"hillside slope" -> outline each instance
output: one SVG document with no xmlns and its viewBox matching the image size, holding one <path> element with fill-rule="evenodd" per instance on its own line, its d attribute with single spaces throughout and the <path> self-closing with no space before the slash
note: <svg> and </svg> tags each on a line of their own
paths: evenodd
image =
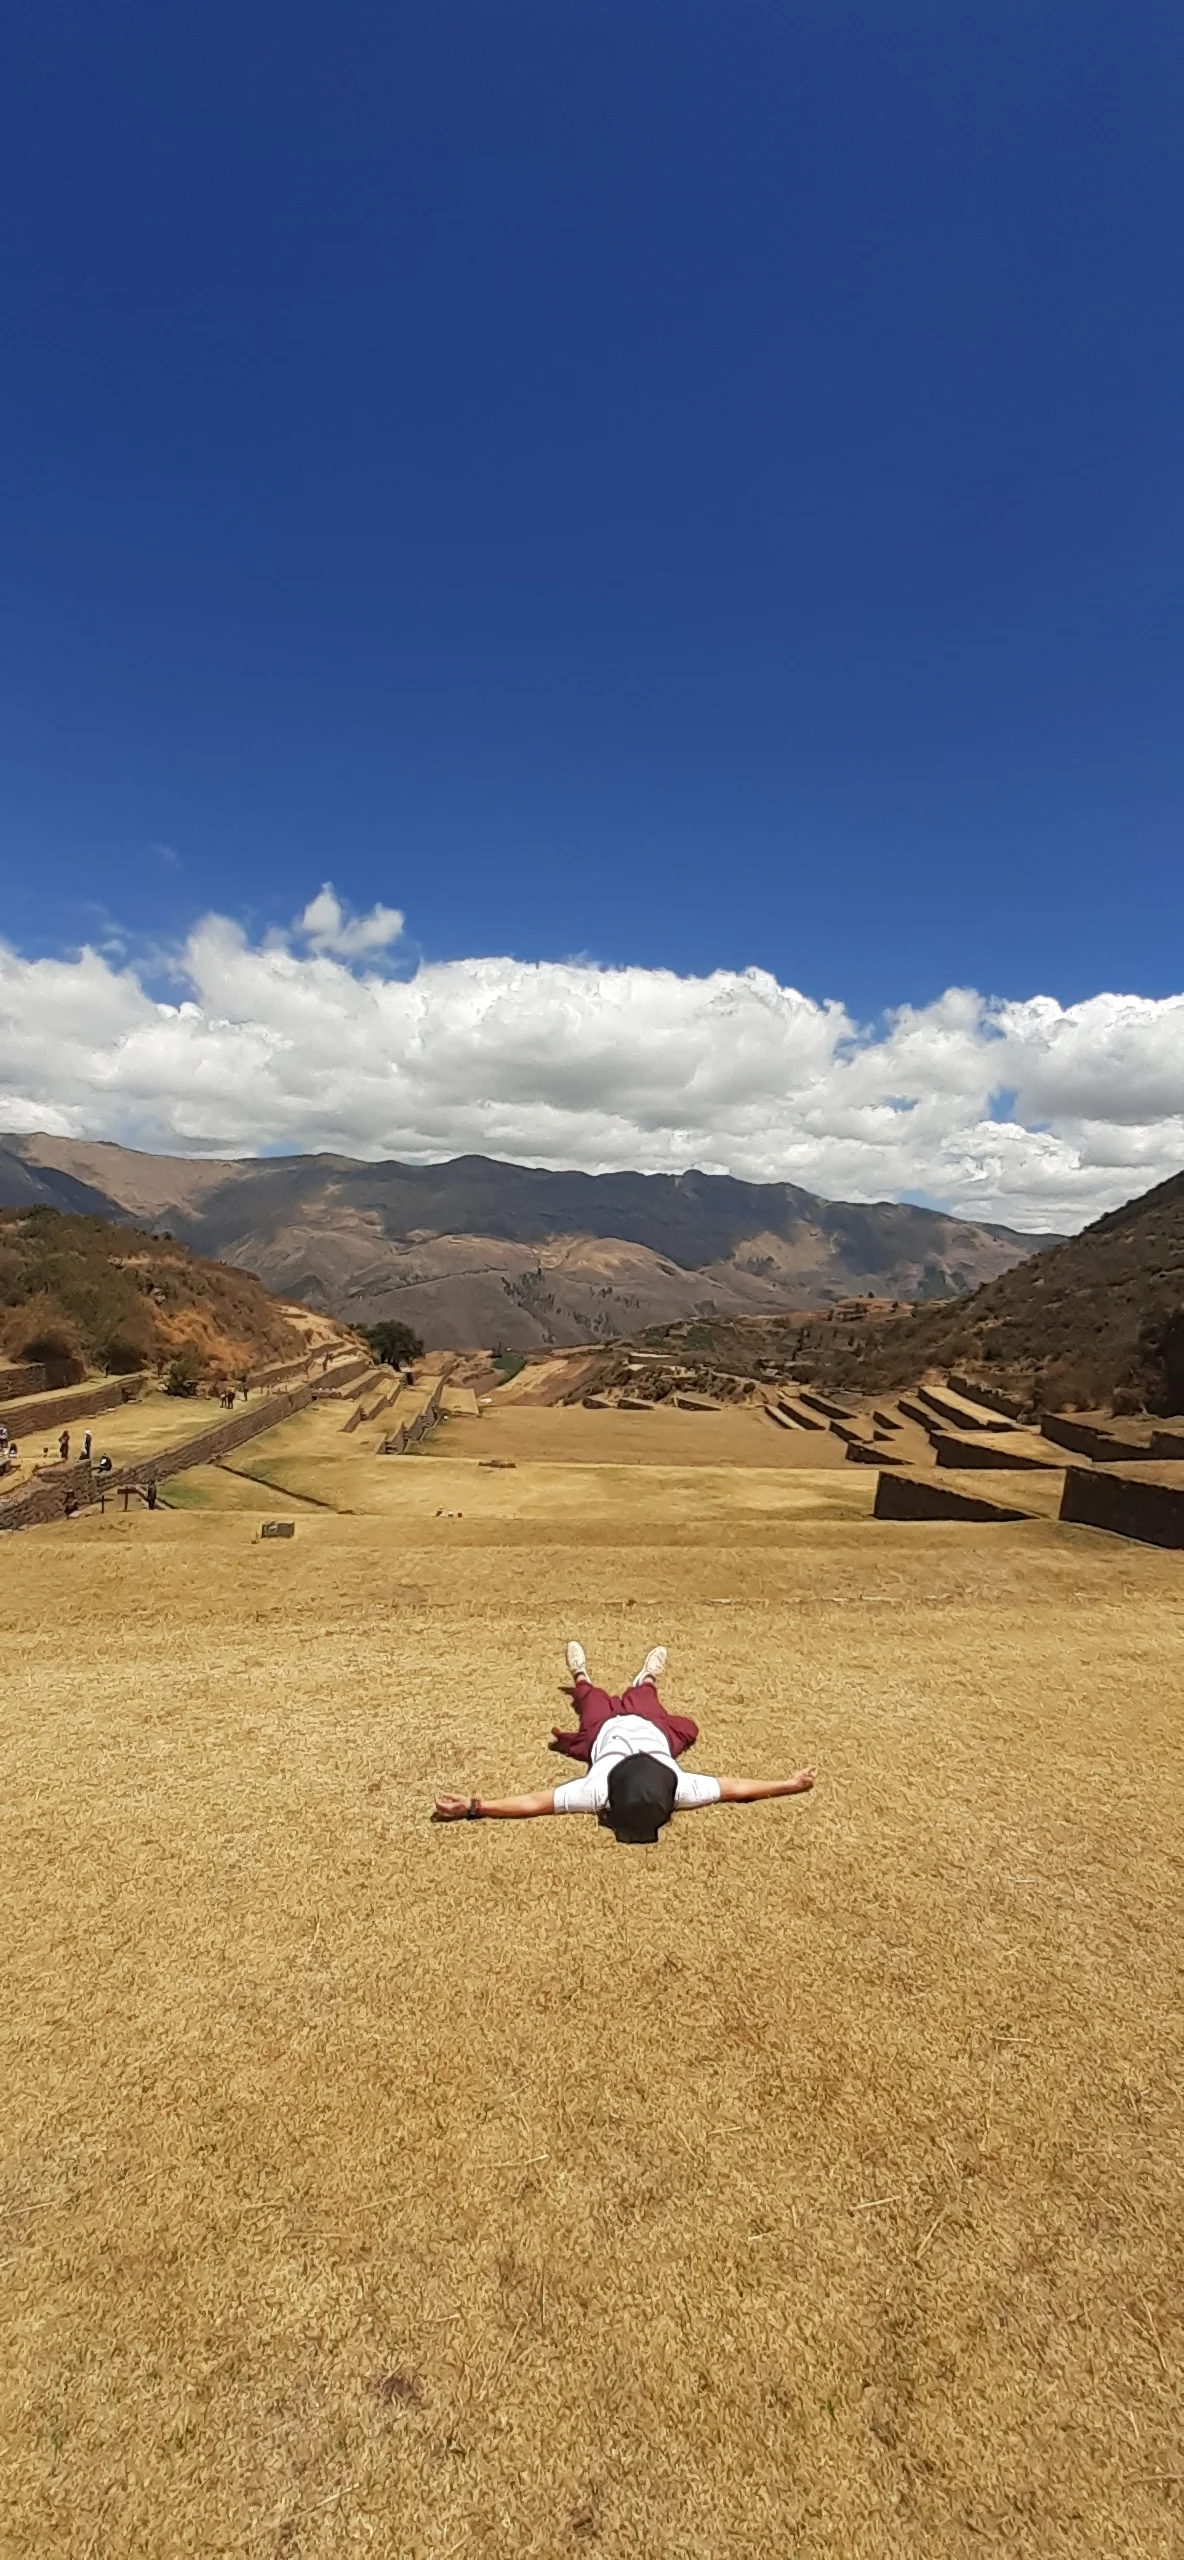
<svg viewBox="0 0 1184 2560">
<path fill-rule="evenodd" d="M 798 1340 L 818 1383 L 883 1390 L 908 1383 L 930 1366 L 967 1368 L 979 1379 L 1053 1406 L 1117 1406 L 1169 1413 L 1184 1410 L 1184 1172 L 1100 1219 L 1092 1226 L 990 1282 L 956 1304 L 917 1309 L 910 1318 L 854 1328 L 834 1323 L 807 1327 Z"/>
<path fill-rule="evenodd" d="M 72 1213 L 96 1215 L 121 1222 L 128 1213 L 102 1189 L 53 1164 L 43 1166 L 19 1152 L 22 1141 L 0 1141 L 0 1209 L 46 1206 Z"/>
<path fill-rule="evenodd" d="M 194 1374 L 236 1376 L 287 1358 L 298 1358 L 305 1347 L 303 1334 L 253 1275 L 196 1258 L 180 1244 L 89 1216 L 75 1216 L 39 1202 L 30 1208 L 0 1209 L 0 1345 L 10 1359 L 40 1361 L 69 1375 L 93 1366 L 120 1373 L 161 1365 L 187 1348 Z"/>
<path fill-rule="evenodd" d="M 6 1151 L 33 1174 L 87 1184 L 122 1214 L 164 1223 L 192 1246 L 252 1270 L 276 1290 L 355 1323 L 399 1314 L 438 1348 L 498 1340 L 515 1349 L 609 1338 L 651 1323 L 718 1312 L 738 1315 L 831 1302 L 857 1294 L 945 1299 L 975 1287 L 1049 1241 L 903 1204 L 830 1203 L 794 1185 L 745 1183 L 724 1176 L 554 1173 L 470 1156 L 430 1167 L 322 1156 L 226 1162 L 150 1157 L 117 1147 L 37 1136 L 8 1139 Z"/>
</svg>

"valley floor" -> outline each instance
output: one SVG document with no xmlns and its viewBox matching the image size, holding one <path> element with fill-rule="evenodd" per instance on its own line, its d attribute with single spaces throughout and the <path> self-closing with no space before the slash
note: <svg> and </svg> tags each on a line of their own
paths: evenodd
<svg viewBox="0 0 1184 2560">
<path fill-rule="evenodd" d="M 399 1491 L 385 1516 L 347 1518 L 219 1469 L 247 1510 L 108 1513 L 17 1535 L 4 1546 L 0 2015 L 7 2124 L 0 2240 L 0 2544 L 18 2560 L 342 2560 L 563 2560 L 783 2560 L 949 2560 L 999 2549 L 1041 2560 L 1166 2560 L 1180 2548 L 1178 2199 L 1183 1627 L 1177 1557 L 1054 1525 L 895 1527 L 829 1508 L 870 1499 L 862 1470 L 480 1467 L 445 1455 L 367 1465 Z M 561 1640 L 573 1631 L 614 1687 L 656 1638 L 672 1648 L 665 1696 L 704 1726 L 692 1765 L 746 1773 L 818 1764 L 810 1799 L 680 1816 L 653 1852 L 625 1852 L 589 1820 L 433 1828 L 433 1791 L 532 1787 L 568 1773 L 542 1746 L 564 1709 Z M 295 1536 L 261 1543 L 260 1517 L 287 1504 Z"/>
</svg>

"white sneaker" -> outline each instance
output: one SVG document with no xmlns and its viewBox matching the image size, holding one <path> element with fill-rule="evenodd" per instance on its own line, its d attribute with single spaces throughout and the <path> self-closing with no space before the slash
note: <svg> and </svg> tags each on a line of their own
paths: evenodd
<svg viewBox="0 0 1184 2560">
<path fill-rule="evenodd" d="M 566 1660 L 568 1668 L 574 1679 L 583 1680 L 588 1678 L 585 1650 L 578 1641 L 573 1639 L 568 1641 L 566 1648 Z"/>
<path fill-rule="evenodd" d="M 647 1683 L 654 1684 L 661 1675 L 667 1662 L 667 1647 L 659 1645 L 649 1651 L 641 1668 L 630 1685 L 634 1687 Z"/>
</svg>

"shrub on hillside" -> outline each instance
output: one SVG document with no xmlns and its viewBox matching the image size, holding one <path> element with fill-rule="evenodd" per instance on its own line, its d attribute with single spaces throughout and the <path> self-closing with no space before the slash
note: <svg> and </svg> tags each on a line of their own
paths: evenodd
<svg viewBox="0 0 1184 2560">
<path fill-rule="evenodd" d="M 1109 1373 L 1106 1364 L 1091 1360 L 1087 1355 L 1067 1358 L 1047 1364 L 1038 1375 L 1036 1400 L 1038 1405 L 1051 1412 L 1096 1410 L 1107 1402 L 1110 1385 Z"/>
<path fill-rule="evenodd" d="M 150 1340 L 116 1328 L 96 1342 L 95 1353 L 98 1363 L 107 1375 L 127 1375 L 151 1365 L 153 1355 Z"/>
<path fill-rule="evenodd" d="M 71 1366 L 54 1374 L 74 1378 L 92 1363 L 115 1375 L 169 1361 L 185 1336 L 197 1338 L 202 1368 L 221 1374 L 300 1354 L 301 1336 L 253 1275 L 195 1259 L 185 1249 L 129 1227 L 39 1207 L 31 1212 L 0 1209 L 0 1340 L 11 1357 L 21 1356 L 24 1343 L 40 1338 L 68 1351 Z"/>
<path fill-rule="evenodd" d="M 24 1361 L 56 1366 L 76 1361 L 79 1357 L 77 1339 L 66 1326 L 48 1325 L 24 1333 L 18 1344 L 18 1355 Z"/>
<path fill-rule="evenodd" d="M 164 1393 L 177 1397 L 191 1397 L 196 1395 L 202 1372 L 201 1356 L 191 1343 L 182 1344 L 169 1363 L 164 1378 Z"/>
<path fill-rule="evenodd" d="M 1178 1304 L 1171 1307 L 1157 1309 L 1144 1320 L 1138 1333 L 1138 1356 L 1140 1381 L 1148 1410 L 1164 1417 L 1184 1413 L 1184 1305 Z"/>
<path fill-rule="evenodd" d="M 44 1366 L 55 1385 L 72 1384 L 85 1375 L 85 1361 L 77 1329 L 61 1315 L 53 1302 L 40 1299 L 18 1309 L 7 1330 L 9 1348 L 17 1361 Z"/>
</svg>

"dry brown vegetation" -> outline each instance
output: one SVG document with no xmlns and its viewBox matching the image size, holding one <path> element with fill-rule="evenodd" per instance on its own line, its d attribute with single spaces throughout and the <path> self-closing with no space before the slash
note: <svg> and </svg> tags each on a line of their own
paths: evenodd
<svg viewBox="0 0 1184 2560">
<path fill-rule="evenodd" d="M 13 1359 L 46 1358 L 66 1376 L 94 1367 L 121 1373 L 162 1364 L 184 1350 L 198 1375 L 240 1375 L 266 1363 L 299 1356 L 305 1340 L 287 1312 L 251 1274 L 198 1259 L 171 1239 L 40 1206 L 30 1211 L 0 1211 L 0 1344 Z"/>
<path fill-rule="evenodd" d="M 249 2560 L 458 2560 L 468 2554 L 718 2560 L 725 2554 L 1167 2560 L 1180 2549 L 1178 2272 L 1182 1628 L 1176 1559 L 1036 1522 L 1009 1529 L 906 1529 L 787 1516 L 756 1541 L 717 1518 L 647 1516 L 522 1544 L 493 1499 L 521 1505 L 524 1470 L 492 1475 L 481 1521 L 434 1519 L 447 1462 L 392 1461 L 411 1509 L 394 1525 L 301 1512 L 290 1544 L 258 1544 L 249 1516 L 91 1518 L 24 1535 L 5 1550 L 0 2020 L 5 2044 L 2 2547 L 22 2560 L 155 2560 L 224 2551 Z M 434 1789 L 539 1784 L 569 1629 L 616 1681 L 656 1636 L 672 1645 L 668 1698 L 704 1724 L 698 1766 L 764 1770 L 818 1762 L 810 1801 L 680 1817 L 654 1852 L 626 1852 L 585 1821 L 431 1829 L 424 1816 Z"/>
</svg>

